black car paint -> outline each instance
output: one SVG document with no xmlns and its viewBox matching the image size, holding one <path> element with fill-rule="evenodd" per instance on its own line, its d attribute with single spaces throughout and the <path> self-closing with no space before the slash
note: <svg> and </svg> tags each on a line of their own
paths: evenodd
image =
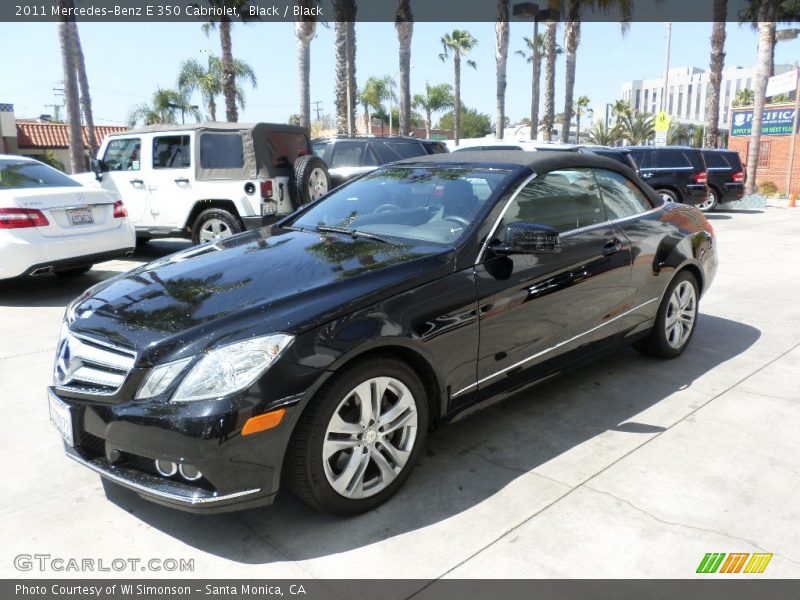
<svg viewBox="0 0 800 600">
<path fill-rule="evenodd" d="M 279 489 L 283 456 L 297 419 L 322 385 L 342 367 L 369 354 L 393 355 L 410 363 L 424 381 L 428 395 L 434 429 L 472 408 L 512 395 L 622 340 L 632 340 L 648 331 L 665 288 L 678 269 L 691 268 L 705 290 L 715 274 L 716 258 L 710 227 L 695 209 L 666 203 L 635 179 L 634 172 L 611 160 L 574 154 L 538 153 L 538 173 L 565 166 L 595 166 L 625 173 L 649 198 L 654 208 L 646 214 L 563 236 L 563 252 L 538 257 L 540 264 L 532 256 L 496 256 L 484 240 L 503 237 L 493 230 L 508 200 L 534 173 L 520 158 L 501 152 L 495 162 L 479 164 L 510 171 L 504 186 L 497 189 L 457 247 L 390 244 L 343 235 L 290 230 L 291 216 L 271 229 L 264 228 L 173 255 L 96 285 L 70 306 L 72 333 L 106 340 L 138 351 L 136 367 L 117 395 L 105 398 L 50 388 L 76 410 L 77 450 L 84 457 L 101 454 L 109 464 L 119 455 L 188 462 L 199 468 L 219 495 L 258 485 L 261 493 L 208 507 L 191 507 L 139 491 L 146 498 L 187 510 L 222 511 L 269 503 Z M 181 403 L 168 400 L 179 380 L 160 396 L 145 401 L 132 399 L 151 365 L 196 355 L 219 345 L 277 331 L 296 335 L 294 342 L 251 388 L 223 399 Z M 246 419 L 281 406 L 287 410 L 280 427 L 245 438 L 240 432 Z M 404 164 L 455 166 L 474 163 L 475 156 L 436 155 Z M 555 325 L 539 318 L 543 312 L 557 317 Z M 574 307 L 583 318 L 563 312 L 564 306 Z M 480 386 L 475 381 L 503 371 Z M 592 327 L 593 319 L 613 326 Z M 514 364 L 532 355 L 519 369 Z"/>
<path fill-rule="evenodd" d="M 666 190 L 675 194 L 678 202 L 694 206 L 705 202 L 708 198 L 708 184 L 695 181 L 695 177 L 702 173 L 708 174 L 704 159 L 699 149 L 690 147 L 678 146 L 631 146 L 626 148 L 630 153 L 638 167 L 640 177 L 649 185 L 656 190 Z"/>
<path fill-rule="evenodd" d="M 745 194 L 745 172 L 738 152 L 725 149 L 702 149 L 701 151 L 706 162 L 708 175 L 708 186 L 715 190 L 718 203 L 722 204 L 742 199 Z M 737 173 L 740 177 L 740 182 L 735 179 Z"/>
</svg>

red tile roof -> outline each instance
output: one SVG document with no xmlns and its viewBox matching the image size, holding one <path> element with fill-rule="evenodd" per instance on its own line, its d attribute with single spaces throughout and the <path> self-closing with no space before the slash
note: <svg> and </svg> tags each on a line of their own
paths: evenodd
<svg viewBox="0 0 800 600">
<path fill-rule="evenodd" d="M 17 120 L 17 141 L 20 149 L 39 148 L 69 148 L 69 134 L 67 124 L 54 123 L 35 121 Z M 125 131 L 127 127 L 99 125 L 94 127 L 98 146 L 108 134 Z M 83 136 L 84 144 L 88 146 L 88 139 L 87 128 L 83 125 Z"/>
</svg>

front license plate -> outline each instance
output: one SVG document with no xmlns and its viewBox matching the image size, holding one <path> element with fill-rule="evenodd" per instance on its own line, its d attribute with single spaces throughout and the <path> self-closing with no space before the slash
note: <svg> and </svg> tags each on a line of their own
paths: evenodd
<svg viewBox="0 0 800 600">
<path fill-rule="evenodd" d="M 79 209 L 71 209 L 66 211 L 71 225 L 78 225 L 93 224 L 94 222 L 93 214 L 90 208 L 81 208 Z"/>
<path fill-rule="evenodd" d="M 64 440 L 70 447 L 74 446 L 73 421 L 71 407 L 59 399 L 51 393 L 49 396 L 49 414 L 51 422 L 61 434 Z"/>
</svg>

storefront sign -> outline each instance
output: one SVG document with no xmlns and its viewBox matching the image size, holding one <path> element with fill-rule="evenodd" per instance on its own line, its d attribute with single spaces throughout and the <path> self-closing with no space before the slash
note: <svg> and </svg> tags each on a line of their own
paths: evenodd
<svg viewBox="0 0 800 600">
<path fill-rule="evenodd" d="M 793 120 L 795 111 L 794 107 L 786 107 L 770 108 L 764 109 L 761 128 L 762 135 L 790 135 L 792 131 Z M 731 136 L 750 136 L 752 129 L 753 110 L 736 110 L 733 114 L 733 120 L 731 128 Z"/>
</svg>

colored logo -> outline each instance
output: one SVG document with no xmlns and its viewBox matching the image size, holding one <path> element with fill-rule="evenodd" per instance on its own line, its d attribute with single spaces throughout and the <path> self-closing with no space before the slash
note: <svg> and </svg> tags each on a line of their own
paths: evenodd
<svg viewBox="0 0 800 600">
<path fill-rule="evenodd" d="M 771 560 L 773 555 L 772 553 L 706 553 L 704 557 L 697 568 L 696 572 L 705 574 L 722 573 L 728 574 L 733 573 L 741 573 L 758 574 L 763 573 Z"/>
</svg>

